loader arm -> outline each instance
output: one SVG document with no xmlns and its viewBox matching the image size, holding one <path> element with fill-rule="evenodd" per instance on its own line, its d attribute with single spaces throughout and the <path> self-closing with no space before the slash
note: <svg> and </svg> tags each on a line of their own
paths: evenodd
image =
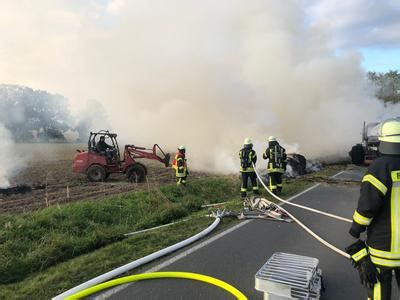
<svg viewBox="0 0 400 300">
<path fill-rule="evenodd" d="M 163 151 L 158 144 L 154 144 L 152 149 L 150 149 L 133 145 L 127 145 L 125 146 L 125 150 L 130 157 L 134 160 L 136 159 L 143 158 L 155 160 L 162 162 L 167 167 L 169 166 L 170 158 L 170 154 Z"/>
</svg>

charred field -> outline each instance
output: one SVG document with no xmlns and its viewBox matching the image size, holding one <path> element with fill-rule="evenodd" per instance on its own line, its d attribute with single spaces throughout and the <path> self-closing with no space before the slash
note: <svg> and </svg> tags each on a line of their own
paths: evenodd
<svg viewBox="0 0 400 300">
<path fill-rule="evenodd" d="M 175 182 L 174 170 L 167 168 L 160 163 L 148 160 L 140 160 L 148 169 L 148 174 L 145 183 L 130 183 L 124 174 L 112 174 L 105 182 L 90 182 L 84 174 L 77 174 L 72 172 L 72 160 L 77 149 L 86 149 L 86 144 L 16 144 L 17 155 L 24 158 L 28 152 L 28 158 L 24 159 L 20 170 L 10 178 L 11 187 L 10 192 L 0 193 L 0 212 L 21 213 L 39 209 L 54 205 L 85 200 L 99 200 L 106 197 L 133 191 L 153 189 L 163 185 Z M 210 176 L 201 172 L 191 172 L 190 178 L 194 179 Z"/>
</svg>

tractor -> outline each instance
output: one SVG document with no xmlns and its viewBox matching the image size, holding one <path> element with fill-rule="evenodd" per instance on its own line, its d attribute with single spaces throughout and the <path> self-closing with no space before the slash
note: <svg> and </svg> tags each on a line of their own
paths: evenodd
<svg viewBox="0 0 400 300">
<path fill-rule="evenodd" d="M 73 159 L 72 172 L 77 173 L 86 174 L 89 181 L 95 182 L 104 181 L 113 173 L 121 173 L 126 174 L 127 178 L 132 182 L 143 182 L 147 174 L 147 170 L 146 166 L 136 161 L 136 159 L 144 158 L 158 161 L 163 163 L 168 168 L 171 154 L 165 152 L 156 144 L 150 149 L 133 145 L 125 145 L 123 153 L 123 158 L 121 159 L 120 149 L 117 140 L 117 134 L 104 130 L 97 132 L 90 132 L 87 151 L 82 150 L 78 150 Z M 100 137 L 104 137 L 110 147 L 106 152 L 99 152 L 97 145 Z"/>
<path fill-rule="evenodd" d="M 379 127 L 380 123 L 378 122 L 368 123 L 367 125 L 364 121 L 362 137 L 362 142 L 353 146 L 349 154 L 351 158 L 353 164 L 358 165 L 363 165 L 363 164 L 367 165 L 371 164 L 373 160 L 377 158 L 378 154 L 379 138 L 378 140 L 379 132 Z"/>
</svg>

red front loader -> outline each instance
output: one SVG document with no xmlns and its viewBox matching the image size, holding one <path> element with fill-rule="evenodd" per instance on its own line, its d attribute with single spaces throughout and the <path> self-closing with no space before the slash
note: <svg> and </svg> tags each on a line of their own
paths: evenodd
<svg viewBox="0 0 400 300">
<path fill-rule="evenodd" d="M 171 155 L 165 153 L 156 143 L 151 150 L 143 147 L 139 147 L 132 145 L 125 145 L 122 160 L 121 159 L 120 151 L 117 140 L 117 134 L 102 130 L 98 132 L 90 132 L 87 151 L 82 151 L 78 150 L 74 157 L 72 169 L 73 172 L 86 174 L 89 181 L 103 181 L 108 178 L 111 173 L 124 173 L 131 182 L 143 182 L 147 173 L 147 168 L 142 164 L 134 160 L 136 159 L 143 158 L 155 160 L 162 162 L 168 168 Z M 97 145 L 100 136 L 104 136 L 106 141 L 109 141 L 109 149 L 105 152 L 99 152 Z"/>
</svg>

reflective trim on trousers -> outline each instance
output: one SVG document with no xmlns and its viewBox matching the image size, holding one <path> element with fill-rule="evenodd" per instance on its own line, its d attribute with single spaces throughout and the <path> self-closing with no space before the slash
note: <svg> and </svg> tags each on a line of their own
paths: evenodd
<svg viewBox="0 0 400 300">
<path fill-rule="evenodd" d="M 381 300 L 381 283 L 378 281 L 374 286 L 373 296 L 373 300 Z"/>
<path fill-rule="evenodd" d="M 179 178 L 177 182 L 177 185 L 186 184 L 186 180 L 183 178 Z"/>
</svg>

